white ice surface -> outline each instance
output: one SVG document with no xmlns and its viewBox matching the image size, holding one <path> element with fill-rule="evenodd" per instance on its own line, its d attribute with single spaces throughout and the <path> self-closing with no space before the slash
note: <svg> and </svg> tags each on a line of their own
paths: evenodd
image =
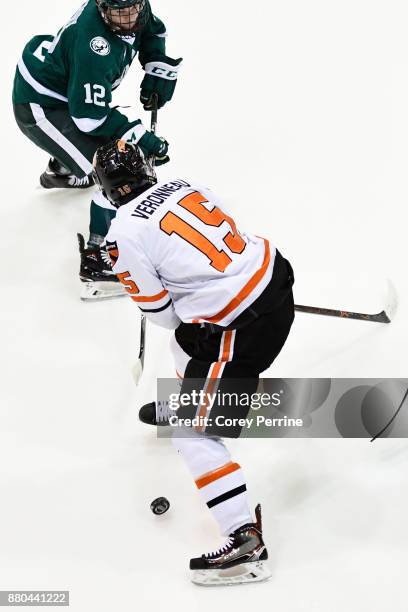
<svg viewBox="0 0 408 612">
<path fill-rule="evenodd" d="M 140 387 L 135 389 L 130 372 L 138 351 L 138 310 L 130 300 L 95 304 L 80 304 L 76 231 L 87 232 L 89 193 L 45 192 L 36 187 L 48 157 L 26 140 L 14 124 L 9 101 L 14 66 L 25 43 L 34 33 L 54 32 L 78 8 L 75 0 L 23 0 L 2 16 L 2 144 L 1 281 L 0 536 L 0 589 L 69 589 L 74 612 L 150 610 L 268 609 L 281 612 L 406 612 L 408 450 L 405 440 L 382 441 L 348 440 L 237 441 L 229 446 L 244 467 L 253 504 L 261 500 L 274 578 L 264 585 L 201 591 L 188 582 L 188 558 L 219 546 L 216 527 L 202 505 L 187 472 L 167 441 L 160 441 L 137 421 L 138 406 L 154 398 L 156 376 L 173 376 L 167 332 L 149 326 L 145 372 Z M 159 113 L 159 132 L 170 141 L 172 161 L 159 176 L 195 178 L 215 189 L 235 212 L 240 226 L 269 237 L 292 262 L 296 276 L 296 300 L 300 303 L 374 312 L 381 310 L 386 277 L 392 278 L 399 294 L 399 311 L 390 326 L 299 315 L 284 351 L 267 375 L 294 377 L 405 377 L 407 373 L 407 290 L 408 47 L 406 2 L 373 0 L 249 2 L 225 0 L 219 3 L 153 0 L 154 10 L 168 23 L 168 54 L 186 58 L 174 101 Z M 116 103 L 137 105 L 141 72 L 135 64 L 117 93 Z M 168 514 L 158 519 L 149 512 L 150 501 L 163 494 L 173 503 Z"/>
</svg>

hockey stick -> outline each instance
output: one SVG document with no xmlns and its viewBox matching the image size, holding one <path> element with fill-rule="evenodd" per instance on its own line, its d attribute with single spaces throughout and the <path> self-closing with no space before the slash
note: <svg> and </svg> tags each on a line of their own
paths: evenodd
<svg viewBox="0 0 408 612">
<path fill-rule="evenodd" d="M 371 314 L 357 313 L 349 311 L 345 311 L 330 309 L 309 306 L 299 305 L 295 305 L 295 310 L 303 313 L 344 318 L 383 323 L 390 323 L 391 321 L 385 310 L 376 314 Z"/>
<path fill-rule="evenodd" d="M 295 310 L 303 313 L 351 319 L 365 321 L 383 323 L 391 323 L 393 317 L 397 306 L 397 298 L 395 289 L 390 280 L 388 282 L 388 297 L 387 304 L 384 310 L 376 314 L 368 314 L 339 310 L 316 307 L 299 305 L 295 305 Z"/>
<path fill-rule="evenodd" d="M 153 93 L 152 96 L 152 101 L 151 122 L 151 131 L 154 135 L 156 132 L 157 125 L 158 109 L 158 97 L 157 93 Z M 155 163 L 155 156 L 153 155 L 152 154 L 151 159 L 154 166 Z"/>
<path fill-rule="evenodd" d="M 140 330 L 140 349 L 137 363 L 134 366 L 132 371 L 135 384 L 138 385 L 143 373 L 145 353 L 146 333 L 146 317 L 144 313 L 141 313 Z M 158 95 L 153 92 L 152 97 L 151 126 L 151 131 L 154 135 L 156 133 L 158 112 Z M 155 156 L 151 155 L 151 162 L 154 167 L 155 164 Z"/>
<path fill-rule="evenodd" d="M 142 312 L 141 316 L 140 327 L 140 347 L 138 359 L 132 370 L 133 377 L 136 385 L 138 385 L 140 381 L 141 377 L 143 373 L 145 353 L 146 324 L 146 317 Z"/>
</svg>

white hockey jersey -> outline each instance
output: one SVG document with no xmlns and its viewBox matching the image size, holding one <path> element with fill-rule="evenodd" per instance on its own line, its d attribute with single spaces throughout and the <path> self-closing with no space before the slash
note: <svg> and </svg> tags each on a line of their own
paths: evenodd
<svg viewBox="0 0 408 612">
<path fill-rule="evenodd" d="M 180 322 L 189 323 L 209 322 L 225 327 L 257 299 L 271 280 L 276 250 L 266 239 L 238 231 L 234 221 L 211 191 L 201 186 L 179 179 L 165 183 L 158 183 L 127 204 L 120 207 L 106 238 L 106 246 L 111 258 L 113 269 L 131 297 L 148 318 L 163 327 L 176 328 Z"/>
</svg>

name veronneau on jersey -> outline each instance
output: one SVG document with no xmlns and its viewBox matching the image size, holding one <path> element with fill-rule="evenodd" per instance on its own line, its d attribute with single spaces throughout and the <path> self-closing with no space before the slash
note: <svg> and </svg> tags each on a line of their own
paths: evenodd
<svg viewBox="0 0 408 612">
<path fill-rule="evenodd" d="M 147 196 L 143 199 L 141 203 L 136 206 L 131 216 L 147 220 L 155 211 L 160 206 L 174 193 L 185 187 L 189 188 L 191 185 L 185 181 L 180 179 L 163 185 L 159 188 L 154 190 Z"/>
</svg>

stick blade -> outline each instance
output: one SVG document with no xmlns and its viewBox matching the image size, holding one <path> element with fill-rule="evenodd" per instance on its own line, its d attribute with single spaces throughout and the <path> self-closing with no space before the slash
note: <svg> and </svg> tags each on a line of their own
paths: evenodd
<svg viewBox="0 0 408 612">
<path fill-rule="evenodd" d="M 143 374 L 145 353 L 146 331 L 146 316 L 142 313 L 140 324 L 140 336 L 139 340 L 140 344 L 140 349 L 139 353 L 138 360 L 132 369 L 132 374 L 137 387 Z"/>
<path fill-rule="evenodd" d="M 388 320 L 387 322 L 391 322 L 395 316 L 398 306 L 398 297 L 396 289 L 393 283 L 390 279 L 387 279 L 387 300 L 386 305 L 384 311 L 383 311 Z"/>
<path fill-rule="evenodd" d="M 138 386 L 143 373 L 143 366 L 142 361 L 140 358 L 133 367 L 132 369 L 132 373 L 135 384 Z"/>
</svg>

